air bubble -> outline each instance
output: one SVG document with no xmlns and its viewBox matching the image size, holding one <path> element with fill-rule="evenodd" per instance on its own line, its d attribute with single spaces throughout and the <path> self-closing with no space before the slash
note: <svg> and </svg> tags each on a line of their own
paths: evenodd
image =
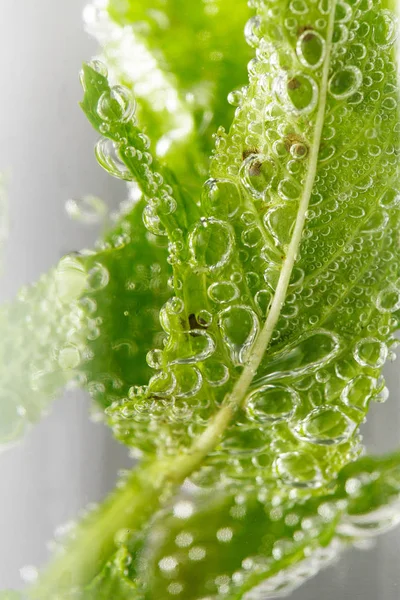
<svg viewBox="0 0 400 600">
<path fill-rule="evenodd" d="M 154 235 L 159 236 L 166 236 L 167 234 L 166 230 L 159 216 L 155 207 L 148 204 L 143 211 L 143 221 L 148 231 Z"/>
<path fill-rule="evenodd" d="M 400 291 L 393 287 L 381 291 L 377 299 L 377 303 L 376 304 L 379 311 L 383 313 L 391 313 L 396 311 L 400 309 Z"/>
<path fill-rule="evenodd" d="M 316 107 L 318 100 L 318 85 L 311 76 L 300 73 L 293 73 L 293 74 L 278 77 L 275 81 L 274 88 L 277 95 L 286 108 L 291 112 L 298 115 L 303 115 L 311 113 Z"/>
<path fill-rule="evenodd" d="M 58 363 L 62 370 L 71 370 L 77 368 L 81 361 L 81 358 L 79 350 L 77 347 L 70 345 L 61 349 L 58 356 Z"/>
<path fill-rule="evenodd" d="M 263 369 L 263 378 L 279 378 L 309 373 L 313 372 L 329 362 L 341 351 L 340 338 L 334 333 L 322 329 L 306 335 L 296 344 L 270 359 Z"/>
<path fill-rule="evenodd" d="M 308 152 L 308 148 L 305 144 L 299 143 L 293 143 L 290 148 L 290 152 L 293 158 L 297 160 L 301 160 L 305 158 L 307 156 Z"/>
<path fill-rule="evenodd" d="M 312 455 L 301 452 L 288 452 L 280 456 L 275 462 L 275 467 L 278 475 L 284 483 L 295 487 L 304 488 L 314 488 L 319 487 L 322 483 L 321 476 L 316 462 Z"/>
<path fill-rule="evenodd" d="M 168 557 L 164 557 L 159 561 L 158 565 L 161 571 L 165 572 L 169 572 L 173 571 L 177 568 L 178 564 L 178 562 L 176 558 L 172 556 L 166 556 Z"/>
<path fill-rule="evenodd" d="M 277 245 L 283 247 L 287 246 L 290 242 L 292 234 L 292 230 L 295 222 L 297 210 L 295 204 L 289 204 L 285 205 L 279 205 L 268 211 L 264 217 L 264 223 L 267 229 L 272 235 Z"/>
<path fill-rule="evenodd" d="M 156 369 L 161 369 L 163 364 L 163 354 L 162 350 L 158 349 L 153 349 L 147 353 L 146 359 L 147 363 L 151 368 Z"/>
<path fill-rule="evenodd" d="M 245 38 L 250 47 L 256 48 L 259 45 L 262 34 L 262 24 L 261 19 L 257 16 L 250 18 L 247 22 L 245 26 Z"/>
<path fill-rule="evenodd" d="M 259 227 L 255 226 L 247 229 L 246 231 L 242 232 L 241 238 L 244 245 L 250 248 L 254 248 L 262 242 L 263 238 L 262 233 Z"/>
<path fill-rule="evenodd" d="M 238 298 L 240 293 L 238 287 L 234 283 L 228 282 L 217 282 L 208 287 L 208 294 L 211 300 L 219 304 L 223 304 L 231 302 Z"/>
<path fill-rule="evenodd" d="M 355 360 L 362 366 L 375 368 L 379 368 L 383 366 L 386 360 L 388 354 L 388 350 L 386 345 L 378 339 L 371 337 L 360 340 L 355 346 L 354 355 Z"/>
<path fill-rule="evenodd" d="M 246 411 L 249 419 L 258 423 L 277 422 L 288 419 L 291 417 L 300 400 L 298 394 L 291 388 L 279 385 L 265 385 L 251 393 L 247 400 Z"/>
<path fill-rule="evenodd" d="M 95 154 L 98 162 L 108 173 L 116 178 L 132 182 L 133 178 L 129 170 L 120 157 L 118 145 L 106 138 L 101 138 L 96 145 L 95 150 Z"/>
<path fill-rule="evenodd" d="M 329 85 L 329 90 L 332 96 L 337 99 L 343 99 L 348 97 L 355 93 L 362 83 L 362 73 L 356 66 L 347 66 L 337 71 L 330 80 Z"/>
<path fill-rule="evenodd" d="M 108 69 L 106 65 L 106 64 L 99 60 L 95 59 L 88 63 L 89 68 L 90 67 L 99 74 L 106 78 L 108 77 Z"/>
<path fill-rule="evenodd" d="M 348 440 L 355 429 L 355 424 L 335 406 L 320 406 L 314 410 L 304 419 L 297 424 L 293 430 L 296 436 L 305 441 L 320 445 L 338 445 Z"/>
<path fill-rule="evenodd" d="M 214 353 L 216 347 L 215 342 L 211 336 L 204 330 L 200 329 L 192 329 L 186 333 L 190 334 L 190 346 L 186 346 L 182 347 L 179 343 L 177 344 L 176 351 L 179 357 L 171 361 L 169 365 L 180 364 L 195 364 L 204 361 Z"/>
<path fill-rule="evenodd" d="M 240 207 L 241 201 L 240 193 L 235 183 L 225 179 L 210 179 L 205 184 L 203 190 L 202 203 L 206 211 L 212 216 L 232 218 L 237 212 Z"/>
<path fill-rule="evenodd" d="M 387 48 L 391 46 L 394 42 L 396 38 L 396 22 L 394 16 L 391 11 L 387 10 L 381 10 L 377 15 L 374 22 L 373 29 L 373 34 L 372 36 L 374 41 L 379 47 L 383 48 Z"/>
<path fill-rule="evenodd" d="M 264 199 L 267 191 L 270 187 L 277 172 L 277 167 L 274 161 L 266 156 L 258 154 L 254 154 L 247 157 L 243 163 L 240 172 L 240 177 L 243 185 L 255 198 Z"/>
<path fill-rule="evenodd" d="M 272 293 L 268 290 L 259 290 L 256 294 L 255 298 L 255 302 L 262 316 L 265 317 L 270 306 L 272 299 Z"/>
<path fill-rule="evenodd" d="M 234 235 L 232 227 L 228 223 L 212 218 L 202 219 L 194 228 L 189 236 L 189 244 L 192 262 L 197 269 L 203 271 L 213 271 L 222 267 L 228 263 L 231 258 L 234 247 Z"/>
<path fill-rule="evenodd" d="M 398 189 L 392 188 L 388 190 L 384 193 L 384 194 L 380 199 L 380 205 L 384 208 L 392 208 L 396 206 L 400 205 L 400 192 Z"/>
<path fill-rule="evenodd" d="M 96 263 L 90 270 L 88 274 L 88 280 L 87 280 L 89 291 L 96 291 L 100 290 L 104 288 L 108 285 L 109 281 L 109 272 L 105 266 L 100 263 Z"/>
<path fill-rule="evenodd" d="M 228 367 L 219 361 L 215 361 L 211 359 L 212 360 L 207 360 L 203 366 L 203 373 L 204 377 L 208 384 L 214 387 L 218 387 L 224 385 L 228 381 L 230 376 Z"/>
<path fill-rule="evenodd" d="M 227 99 L 229 104 L 233 106 L 239 106 L 242 104 L 244 97 L 243 90 L 241 87 L 240 89 L 234 90 L 229 93 Z"/>
<path fill-rule="evenodd" d="M 60 260 L 55 273 L 55 276 L 57 295 L 60 301 L 64 303 L 68 303 L 79 299 L 87 285 L 87 274 L 81 262 L 69 254 Z"/>
<path fill-rule="evenodd" d="M 335 22 L 340 23 L 345 23 L 349 22 L 352 17 L 352 10 L 350 6 L 345 2 L 338 0 L 336 7 L 335 18 Z"/>
<path fill-rule="evenodd" d="M 333 34 L 333 43 L 339 47 L 347 42 L 349 37 L 349 32 L 348 28 L 343 24 L 339 23 L 335 25 L 335 26 Z"/>
<path fill-rule="evenodd" d="M 246 306 L 232 306 L 220 312 L 218 318 L 223 340 L 229 350 L 232 362 L 236 365 L 243 365 L 247 358 L 249 352 L 258 334 L 260 327 L 258 319 L 254 311 L 250 308 Z"/>
<path fill-rule="evenodd" d="M 302 65 L 307 68 L 316 69 L 320 67 L 324 60 L 326 43 L 323 37 L 317 32 L 311 30 L 307 30 L 302 33 L 297 42 L 296 50 L 298 58 Z"/>
<path fill-rule="evenodd" d="M 382 103 L 382 108 L 383 108 L 390 111 L 393 110 L 397 110 L 398 106 L 398 101 L 396 98 L 392 97 L 388 97 L 384 99 Z"/>
<path fill-rule="evenodd" d="M 106 91 L 100 96 L 97 107 L 97 112 L 101 119 L 109 123 L 124 123 L 129 121 L 133 117 L 136 107 L 136 105 L 131 93 L 127 88 L 117 85 Z"/>
<path fill-rule="evenodd" d="M 279 182 L 278 188 L 278 192 L 281 197 L 285 200 L 294 200 L 299 197 L 301 192 L 301 188 L 295 183 L 289 179 L 284 179 Z"/>
<path fill-rule="evenodd" d="M 376 391 L 376 380 L 370 376 L 364 375 L 359 375 L 350 381 L 349 381 L 341 393 L 341 399 L 343 403 L 363 411 L 368 407 L 369 402 L 375 393 Z"/>
<path fill-rule="evenodd" d="M 173 371 L 176 382 L 176 388 L 173 395 L 177 398 L 190 398 L 196 395 L 201 389 L 203 381 L 202 375 L 198 368 L 187 365 L 174 365 Z"/>
</svg>

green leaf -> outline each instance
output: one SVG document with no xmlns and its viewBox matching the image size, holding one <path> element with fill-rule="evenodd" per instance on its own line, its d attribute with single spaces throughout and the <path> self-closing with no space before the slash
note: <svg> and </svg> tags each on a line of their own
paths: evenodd
<svg viewBox="0 0 400 600">
<path fill-rule="evenodd" d="M 146 363 L 146 355 L 155 343 L 159 343 L 162 335 L 158 317 L 160 308 L 169 295 L 168 279 L 171 274 L 167 260 L 165 244 L 147 231 L 142 220 L 144 201 L 138 201 L 105 238 L 96 252 L 81 256 L 79 260 L 88 275 L 88 284 L 81 301 L 87 317 L 86 327 L 82 332 L 82 354 L 88 357 L 80 363 L 81 382 L 95 400 L 104 407 L 119 399 L 126 398 L 132 385 L 146 384 L 152 371 Z"/>
<path fill-rule="evenodd" d="M 70 377 L 72 369 L 64 370 L 61 365 L 75 365 L 80 361 L 73 341 L 82 319 L 82 313 L 78 300 L 84 289 L 86 278 L 84 271 L 72 256 L 60 261 L 58 268 L 45 275 L 33 286 L 22 288 L 14 302 L 0 308 L 0 401 L 2 416 L 0 430 L 0 443 L 5 444 L 14 441 L 24 430 L 28 423 L 36 421 L 49 404 L 49 400 L 55 396 Z"/>
<path fill-rule="evenodd" d="M 126 216 L 122 216 L 95 252 L 90 251 L 64 257 L 58 266 L 32 286 L 23 288 L 15 301 L 0 309 L 0 365 L 0 397 L 2 416 L 0 431 L 0 441 L 5 444 L 19 437 L 28 423 L 35 422 L 67 382 L 84 387 L 102 407 L 128 395 L 131 385 L 145 384 L 151 371 L 146 362 L 146 354 L 160 337 L 158 314 L 160 307 L 169 295 L 167 280 L 170 274 L 167 262 L 165 245 L 156 240 L 145 228 L 142 220 L 143 202 L 139 201 Z"/>
<path fill-rule="evenodd" d="M 131 600 L 138 597 L 137 592 L 137 586 L 127 577 L 129 565 L 131 561 L 131 557 L 126 548 L 122 546 L 117 553 L 112 564 L 107 565 L 104 569 L 93 581 L 84 592 L 83 596 L 84 600 L 110 600 L 111 598 L 117 600 Z"/>
<path fill-rule="evenodd" d="M 399 219 L 399 124 L 393 14 L 381 11 L 380 6 L 307 3 L 293 26 L 291 4 L 284 1 L 269 11 L 270 2 L 255 2 L 257 14 L 245 28 L 249 43 L 257 48 L 257 63 L 249 70 L 250 84 L 238 108 L 229 134 L 220 136 L 211 167 L 212 178 L 203 187 L 199 217 L 189 231 L 182 229 L 180 247 L 172 246 L 176 294 L 161 311 L 161 323 L 168 337 L 164 349 L 154 350 L 156 373 L 146 389 L 108 411 L 119 438 L 147 453 L 170 454 L 188 451 L 202 439 L 213 450 L 194 478 L 199 485 L 239 488 L 266 485 L 273 493 L 305 495 L 320 494 L 341 469 L 361 453 L 359 429 L 371 401 L 386 398 L 381 370 L 396 343 L 392 333 L 398 328 L 400 300 L 398 237 Z M 178 200 L 174 215 L 178 221 L 182 208 Z M 156 206 L 157 215 L 163 220 L 162 210 Z"/>
<path fill-rule="evenodd" d="M 262 492 L 258 494 L 242 492 L 235 496 L 189 495 L 178 497 L 170 509 L 158 517 L 143 549 L 136 560 L 146 599 L 167 598 L 174 595 L 190 600 L 211 596 L 233 599 L 267 598 L 286 593 L 298 587 L 323 567 L 329 565 L 353 543 L 373 537 L 393 527 L 399 522 L 398 505 L 400 498 L 400 477 L 399 454 L 378 458 L 363 458 L 344 470 L 339 476 L 335 491 L 328 495 L 302 502 L 288 501 L 276 505 L 266 502 Z"/>
<path fill-rule="evenodd" d="M 148 200 L 148 205 L 144 214 L 144 221 L 150 232 L 156 235 L 169 235 L 171 241 L 175 241 L 174 235 L 182 235 L 190 226 L 192 222 L 198 215 L 198 208 L 183 187 L 177 181 L 172 171 L 160 163 L 150 152 L 150 139 L 136 124 L 135 110 L 136 104 L 131 92 L 124 86 L 111 86 L 103 72 L 103 66 L 98 62 L 90 65 L 84 65 L 81 74 L 81 80 L 85 95 L 81 106 L 92 125 L 102 136 L 96 146 L 96 157 L 101 166 L 112 175 L 120 179 L 135 182 Z"/>
<path fill-rule="evenodd" d="M 188 3 L 181 0 L 147 0 L 141 3 L 130 0 L 110 0 L 107 12 L 87 10 L 87 22 L 89 29 L 99 40 L 103 48 L 103 58 L 109 67 L 112 77 L 134 89 L 139 106 L 139 115 L 152 139 L 158 141 L 157 149 L 159 154 L 167 157 L 170 165 L 179 176 L 184 176 L 187 186 L 189 178 L 194 184 L 201 182 L 208 169 L 208 162 L 212 144 L 211 135 L 219 125 L 229 126 L 233 115 L 233 108 L 226 104 L 226 98 L 233 88 L 239 88 L 246 83 L 246 64 L 251 57 L 251 51 L 244 42 L 243 27 L 250 13 L 246 2 L 237 3 L 234 12 L 227 0 L 218 0 L 211 5 L 206 3 Z M 104 21 L 114 34 L 104 36 Z M 136 61 L 131 61 L 131 56 L 137 57 Z"/>
<path fill-rule="evenodd" d="M 341 472 L 330 494 L 306 500 L 287 499 L 283 502 L 269 502 L 266 490 L 258 491 L 244 490 L 234 495 L 214 492 L 207 494 L 186 490 L 146 525 L 144 517 L 156 509 L 164 483 L 160 477 L 160 468 L 148 465 L 134 473 L 104 504 L 88 517 L 66 542 L 67 553 L 60 552 L 50 570 L 41 577 L 39 587 L 29 591 L 29 598 L 55 597 L 60 600 L 69 599 L 71 590 L 81 590 L 84 600 L 103 598 L 149 600 L 177 595 L 189 600 L 220 594 L 232 600 L 249 599 L 262 591 L 264 597 L 297 587 L 323 567 L 331 563 L 351 545 L 378 535 L 392 528 L 399 522 L 400 478 L 400 455 L 396 454 L 379 457 L 365 457 L 348 466 Z"/>
</svg>

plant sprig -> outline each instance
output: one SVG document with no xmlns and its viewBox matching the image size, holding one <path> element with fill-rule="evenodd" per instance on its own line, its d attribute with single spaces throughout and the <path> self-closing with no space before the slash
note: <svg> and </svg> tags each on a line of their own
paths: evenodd
<svg viewBox="0 0 400 600">
<path fill-rule="evenodd" d="M 138 103 L 132 97 L 126 65 L 116 64 L 116 35 L 104 51 L 112 73 L 98 60 L 82 68 L 83 110 L 102 137 L 95 148 L 98 162 L 112 175 L 135 184 L 142 198 L 119 222 L 96 251 L 66 258 L 33 295 L 27 313 L 34 316 L 38 295 L 48 294 L 64 316 L 61 327 L 45 338 L 40 356 L 58 384 L 73 377 L 101 404 L 117 438 L 142 457 L 142 463 L 103 505 L 88 517 L 31 593 L 33 597 L 68 598 L 74 589 L 78 597 L 155 598 L 255 598 L 298 583 L 311 560 L 319 564 L 365 533 L 362 527 L 384 514 L 388 527 L 398 520 L 391 504 L 398 501 L 398 456 L 355 461 L 362 450 L 359 428 L 372 401 L 386 398 L 381 368 L 394 349 L 400 314 L 399 212 L 399 140 L 398 87 L 394 48 L 396 22 L 387 2 L 358 0 L 347 3 L 335 0 L 283 2 L 252 0 L 253 15 L 245 27 L 246 40 L 256 53 L 249 65 L 249 84 L 229 95 L 236 108 L 230 131 L 219 128 L 208 179 L 200 189 L 199 181 L 207 160 L 207 144 L 182 88 L 186 79 L 194 89 L 204 74 L 199 62 L 187 54 L 179 61 L 176 36 L 161 24 L 180 16 L 183 42 L 200 22 L 214 31 L 215 22 L 205 8 L 182 13 L 180 0 L 145 11 L 134 3 L 111 0 L 107 11 L 156 59 L 170 84 L 160 94 L 180 87 L 180 103 L 170 119 L 139 92 Z M 192 124 L 177 144 L 151 152 L 150 137 L 164 135 L 189 114 Z M 203 59 L 219 93 L 225 90 L 230 61 L 216 65 L 207 52 Z M 230 48 L 239 28 L 236 16 L 217 32 L 216 47 Z M 151 316 L 152 345 L 143 315 L 153 315 L 167 296 L 166 278 L 175 295 L 160 308 L 161 333 Z M 207 97 L 208 110 L 220 116 L 223 97 L 215 93 Z M 216 13 L 229 15 L 230 2 L 217 0 Z M 188 495 L 180 489 L 186 479 L 198 492 Z M 156 47 L 158 30 L 166 47 L 161 56 Z M 17 328 L 24 333 L 22 316 L 17 313 Z M 251 538 L 252 552 L 243 543 Z M 148 135 L 142 125 L 148 117 Z M 141 27 L 131 22 L 140 16 Z M 146 381 L 149 366 L 154 374 Z"/>
</svg>

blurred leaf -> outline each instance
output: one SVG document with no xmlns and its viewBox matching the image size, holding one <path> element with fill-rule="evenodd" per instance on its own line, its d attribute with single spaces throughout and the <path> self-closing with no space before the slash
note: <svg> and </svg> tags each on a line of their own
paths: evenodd
<svg viewBox="0 0 400 600">
<path fill-rule="evenodd" d="M 147 543 L 137 561 L 146 599 L 167 598 L 174 593 L 188 600 L 196 600 L 204 597 L 238 599 L 270 598 L 288 594 L 324 567 L 335 561 L 351 543 L 371 538 L 393 527 L 400 521 L 400 454 L 377 458 L 364 458 L 349 466 L 340 474 L 334 492 L 303 502 L 288 501 L 274 505 L 264 501 L 262 489 L 257 494 L 244 491 L 234 496 L 178 496 L 169 512 L 160 514 L 153 527 Z"/>
<path fill-rule="evenodd" d="M 127 396 L 130 386 L 147 382 L 150 370 L 146 363 L 146 354 L 160 338 L 158 315 L 160 307 L 169 295 L 167 281 L 169 273 L 165 248 L 148 233 L 142 222 L 143 202 L 139 202 L 127 215 L 122 217 L 112 232 L 106 237 L 99 251 L 65 256 L 58 266 L 32 286 L 23 288 L 15 301 L 0 308 L 0 396 L 2 415 L 0 430 L 0 441 L 4 444 L 19 437 L 28 423 L 35 422 L 66 383 L 84 387 L 103 406 Z"/>
<path fill-rule="evenodd" d="M 65 543 L 67 554 L 61 552 L 50 570 L 41 578 L 39 587 L 30 591 L 29 597 L 40 599 L 56 596 L 57 600 L 68 600 L 73 589 L 85 600 L 105 599 L 122 600 L 151 600 L 180 594 L 187 600 L 209 597 L 233 600 L 276 597 L 288 593 L 334 561 L 353 544 L 357 546 L 394 527 L 400 520 L 400 454 L 378 457 L 365 457 L 346 467 L 340 474 L 330 493 L 306 500 L 287 499 L 282 502 L 270 502 L 265 489 L 257 492 L 244 490 L 234 495 L 213 492 L 183 491 L 146 526 L 143 513 L 151 514 L 160 498 L 160 473 L 149 465 L 132 474 L 122 487 L 88 517 Z M 153 485 L 158 485 L 158 494 L 148 495 Z M 142 487 L 147 477 L 149 486 Z"/>
<path fill-rule="evenodd" d="M 243 35 L 243 26 L 251 14 L 246 1 L 236 3 L 234 11 L 227 0 L 218 0 L 212 3 L 188 3 L 181 0 L 146 0 L 142 2 L 131 0 L 110 0 L 108 7 L 109 17 L 101 11 L 87 10 L 89 29 L 99 40 L 103 47 L 103 56 L 114 78 L 133 89 L 139 103 L 141 120 L 153 140 L 158 140 L 157 151 L 168 158 L 169 164 L 180 177 L 185 176 L 186 185 L 200 183 L 205 174 L 212 145 L 211 135 L 221 125 L 229 127 L 234 109 L 227 103 L 227 97 L 231 90 L 246 84 L 246 64 L 251 57 L 251 50 L 246 46 Z M 104 36 L 104 26 L 106 22 L 109 32 Z"/>
<path fill-rule="evenodd" d="M 107 565 L 104 569 L 94 580 L 91 584 L 85 591 L 83 595 L 84 600 L 129 600 L 138 599 L 137 590 L 137 586 L 127 576 L 129 563 L 131 559 L 130 556 L 125 548 L 121 548 L 112 564 Z"/>
</svg>

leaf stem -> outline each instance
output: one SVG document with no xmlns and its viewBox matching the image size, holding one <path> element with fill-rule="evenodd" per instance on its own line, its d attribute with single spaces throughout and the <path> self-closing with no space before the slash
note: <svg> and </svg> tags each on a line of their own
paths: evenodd
<svg viewBox="0 0 400 600">
<path fill-rule="evenodd" d="M 308 209 L 317 171 L 318 158 L 325 116 L 328 82 L 336 6 L 336 0 L 332 4 L 327 31 L 326 50 L 322 73 L 320 90 L 319 103 L 309 161 L 309 167 L 292 236 L 282 268 L 274 297 L 264 326 L 255 343 L 249 360 L 236 383 L 230 395 L 230 402 L 237 407 L 243 407 L 246 400 L 246 394 L 267 349 L 282 310 L 293 270 L 299 251 Z"/>
<path fill-rule="evenodd" d="M 102 507 L 100 512 L 96 512 L 81 525 L 75 538 L 68 544 L 67 549 L 56 556 L 53 562 L 40 579 L 39 584 L 30 591 L 30 597 L 39 599 L 55 597 L 64 591 L 76 587 L 82 589 L 99 573 L 117 549 L 116 535 L 121 529 L 139 531 L 159 508 L 173 496 L 177 486 L 181 485 L 188 476 L 199 468 L 206 455 L 215 447 L 232 418 L 234 409 L 229 405 L 225 405 L 216 415 L 188 452 L 180 456 L 145 463 L 136 468 L 124 486 L 111 495 Z"/>
</svg>

